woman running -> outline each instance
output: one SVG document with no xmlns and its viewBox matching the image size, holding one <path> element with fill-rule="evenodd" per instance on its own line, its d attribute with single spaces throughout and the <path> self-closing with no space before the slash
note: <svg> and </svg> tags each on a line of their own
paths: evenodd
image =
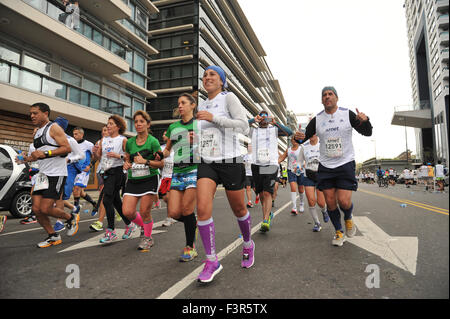
<svg viewBox="0 0 450 319">
<path fill-rule="evenodd" d="M 210 282 L 223 268 L 218 260 L 215 249 L 215 226 L 212 216 L 214 195 L 218 184 L 223 184 L 231 208 L 237 219 L 244 240 L 241 266 L 248 269 L 253 265 L 255 244 L 251 239 L 251 218 L 246 206 L 244 193 L 245 169 L 240 148 L 239 133 L 247 135 L 249 128 L 244 108 L 234 93 L 223 91 L 227 87 L 225 71 L 217 66 L 210 66 L 205 69 L 202 80 L 204 88 L 208 94 L 207 100 L 200 104 L 196 117 L 198 121 L 198 130 L 200 134 L 199 154 L 201 158 L 201 162 L 198 167 L 197 184 L 197 199 L 198 227 L 207 258 L 204 268 L 198 277 L 199 282 Z"/>
<path fill-rule="evenodd" d="M 293 216 L 297 215 L 297 202 L 296 204 L 297 187 L 299 192 L 300 200 L 300 211 L 302 214 L 304 210 L 303 197 L 304 192 L 303 179 L 303 170 L 301 165 L 298 161 L 300 150 L 300 146 L 298 142 L 292 137 L 292 147 L 288 148 L 283 155 L 281 155 L 279 159 L 279 163 L 283 162 L 287 156 L 288 160 L 287 168 L 288 170 L 288 181 L 290 185 L 291 193 L 292 208 L 291 213 Z"/>
<path fill-rule="evenodd" d="M 129 221 L 122 213 L 122 201 L 120 196 L 120 192 L 122 185 L 124 176 L 123 172 L 124 158 L 124 152 L 127 141 L 126 137 L 122 136 L 126 129 L 126 123 L 124 119 L 117 115 L 113 115 L 108 118 L 107 127 L 109 136 L 103 138 L 100 143 L 97 153 L 97 157 L 101 159 L 100 165 L 101 165 L 100 173 L 104 179 L 103 198 L 103 204 L 105 208 L 108 226 L 104 237 L 100 239 L 100 243 L 109 243 L 118 239 L 115 229 L 115 208 L 127 226 L 122 238 L 127 240 L 136 226 Z"/>
<path fill-rule="evenodd" d="M 151 210 L 153 203 L 157 201 L 157 197 L 160 180 L 159 179 L 159 168 L 164 167 L 164 162 L 159 160 L 155 161 L 155 153 L 160 152 L 161 148 L 157 139 L 148 133 L 151 123 L 151 119 L 147 112 L 140 110 L 133 115 L 134 124 L 137 134 L 137 136 L 131 138 L 127 141 L 125 149 L 125 161 L 123 168 L 128 171 L 128 179 L 125 187 L 123 199 L 123 213 L 128 220 L 131 220 L 134 225 L 138 225 L 145 230 L 137 249 L 145 252 L 149 251 L 153 243 L 152 235 L 153 221 L 151 214 Z M 140 199 L 140 213 L 135 209 Z M 130 232 L 129 236 L 134 229 L 134 227 Z M 162 153 L 158 156 L 162 157 Z"/>
<path fill-rule="evenodd" d="M 308 141 L 301 145 L 299 157 L 299 161 L 304 168 L 305 174 L 303 178 L 303 185 L 304 185 L 310 213 L 314 221 L 313 231 L 318 233 L 321 229 L 321 226 L 316 209 L 316 202 L 321 209 L 321 210 L 325 224 L 329 218 L 325 206 L 325 199 L 322 191 L 321 191 L 316 188 L 317 180 L 317 172 L 319 164 L 320 150 L 319 140 L 317 135 L 313 135 Z"/>
<path fill-rule="evenodd" d="M 194 259 L 198 254 L 194 246 L 197 224 L 197 220 L 194 211 L 196 202 L 197 172 L 198 164 L 194 163 L 193 158 L 193 149 L 192 145 L 193 133 L 196 129 L 197 122 L 194 118 L 194 114 L 197 104 L 196 99 L 191 95 L 187 93 L 183 93 L 178 99 L 178 108 L 181 120 L 170 125 L 166 133 L 168 140 L 163 153 L 165 157 L 169 157 L 172 150 L 174 155 L 173 162 L 174 163 L 172 176 L 172 180 L 170 186 L 168 206 L 168 216 L 184 223 L 186 244 L 180 257 L 180 261 L 186 262 Z"/>
</svg>

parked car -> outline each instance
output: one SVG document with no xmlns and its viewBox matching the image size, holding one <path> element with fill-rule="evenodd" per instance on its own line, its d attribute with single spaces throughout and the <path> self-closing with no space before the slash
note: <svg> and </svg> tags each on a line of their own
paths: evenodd
<svg viewBox="0 0 450 319">
<path fill-rule="evenodd" d="M 26 217 L 31 213 L 32 203 L 30 192 L 32 187 L 30 176 L 30 168 L 28 164 L 16 164 L 15 159 L 18 153 L 10 146 L 0 144 L 0 210 L 9 210 L 13 216 L 20 218 Z"/>
</svg>

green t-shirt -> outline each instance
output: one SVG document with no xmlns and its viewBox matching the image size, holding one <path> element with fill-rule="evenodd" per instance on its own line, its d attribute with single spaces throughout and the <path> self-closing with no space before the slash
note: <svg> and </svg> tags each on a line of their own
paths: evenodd
<svg viewBox="0 0 450 319">
<path fill-rule="evenodd" d="M 136 140 L 136 136 L 131 138 L 127 141 L 125 150 L 130 156 L 130 162 L 133 163 L 134 157 L 139 152 L 141 156 L 145 159 L 150 160 L 154 160 L 154 153 L 161 150 L 160 145 L 158 141 L 154 136 L 148 135 L 146 142 L 142 145 L 137 145 Z M 146 166 L 143 169 L 141 164 L 141 169 L 128 169 L 128 178 L 132 180 L 138 180 L 147 178 L 159 174 L 159 169 L 153 168 Z"/>
<path fill-rule="evenodd" d="M 186 123 L 181 120 L 177 122 L 171 124 L 167 130 L 166 135 L 171 141 L 172 147 L 173 152 L 174 150 L 174 164 L 173 173 L 184 173 L 189 172 L 197 168 L 198 164 L 188 165 L 193 162 L 193 148 L 190 142 L 189 136 L 189 132 L 193 131 L 196 132 L 197 130 L 197 120 L 192 119 Z"/>
</svg>

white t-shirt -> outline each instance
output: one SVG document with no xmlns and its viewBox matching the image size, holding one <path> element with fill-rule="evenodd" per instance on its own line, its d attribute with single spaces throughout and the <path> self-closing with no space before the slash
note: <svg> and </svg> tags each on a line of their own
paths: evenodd
<svg viewBox="0 0 450 319">
<path fill-rule="evenodd" d="M 441 178 L 445 177 L 444 172 L 444 166 L 441 164 L 437 164 L 435 167 L 435 177 Z"/>
<path fill-rule="evenodd" d="M 278 165 L 278 127 L 270 126 L 266 128 L 252 128 L 252 163 L 259 166 L 274 165 Z"/>
<path fill-rule="evenodd" d="M 169 156 L 164 158 L 164 166 L 161 173 L 161 177 L 164 178 L 172 178 L 173 169 L 174 161 L 174 151 L 172 148 Z M 163 152 L 165 150 L 166 146 L 165 144 L 163 145 L 161 145 L 161 152 Z"/>
<path fill-rule="evenodd" d="M 320 145 L 319 141 L 316 145 L 311 145 L 310 140 L 308 140 L 308 141 L 302 144 L 301 147 L 299 159 L 300 159 L 300 163 L 303 164 L 304 162 L 304 168 L 309 170 L 316 171 L 318 170 L 320 155 Z"/>
<path fill-rule="evenodd" d="M 57 157 L 53 157 L 41 159 L 40 158 L 37 162 L 41 173 L 45 174 L 47 176 L 67 176 L 67 172 L 66 157 L 55 156 Z M 48 125 L 49 127 L 46 133 L 46 138 L 49 144 L 57 145 L 57 143 L 50 135 L 51 126 L 57 123 L 47 123 L 49 124 L 45 125 L 37 130 L 34 139 L 37 139 L 41 137 L 44 131 L 46 126 Z M 58 146 L 44 145 L 36 149 L 42 151 L 54 150 L 60 147 Z"/>
<path fill-rule="evenodd" d="M 124 154 L 123 147 L 123 141 L 126 137 L 119 135 L 113 138 L 108 136 L 103 138 L 102 143 L 102 152 L 100 165 L 102 166 L 102 171 L 106 171 L 111 168 L 123 166 L 124 162 L 123 159 L 117 158 L 108 158 L 107 155 L 108 152 L 113 152 L 122 155 Z"/>
<path fill-rule="evenodd" d="M 301 148 L 300 146 L 295 150 L 291 149 L 293 148 L 288 148 L 287 154 L 288 162 L 288 170 L 292 172 L 292 173 L 296 173 L 297 168 L 297 164 L 299 167 L 301 172 L 303 172 L 303 169 L 302 164 L 299 160 L 300 150 L 301 152 Z"/>
</svg>

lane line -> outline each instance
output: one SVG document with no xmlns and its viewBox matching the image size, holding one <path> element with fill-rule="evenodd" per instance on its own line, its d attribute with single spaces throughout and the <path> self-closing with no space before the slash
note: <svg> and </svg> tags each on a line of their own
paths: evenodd
<svg viewBox="0 0 450 319">
<path fill-rule="evenodd" d="M 173 299 L 193 282 L 196 281 L 198 276 L 203 269 L 204 265 L 202 264 L 190 273 L 167 290 L 160 295 L 157 299 Z M 243 243 L 243 238 L 238 238 L 229 245 L 220 251 L 217 255 L 219 261 L 226 257 L 226 256 L 230 254 Z M 293 205 L 292 204 L 291 200 L 283 206 L 274 213 L 274 218 L 289 205 Z M 261 221 L 256 225 L 252 228 L 251 233 L 252 235 L 260 229 Z"/>
<path fill-rule="evenodd" d="M 448 216 L 449 214 L 447 209 L 441 208 L 434 206 L 418 202 L 410 201 L 412 200 L 402 199 L 382 194 L 375 193 L 370 191 L 359 189 L 357 190 L 371 195 L 373 195 L 389 199 L 395 201 L 407 204 L 421 208 L 431 211 L 446 215 Z"/>
</svg>

